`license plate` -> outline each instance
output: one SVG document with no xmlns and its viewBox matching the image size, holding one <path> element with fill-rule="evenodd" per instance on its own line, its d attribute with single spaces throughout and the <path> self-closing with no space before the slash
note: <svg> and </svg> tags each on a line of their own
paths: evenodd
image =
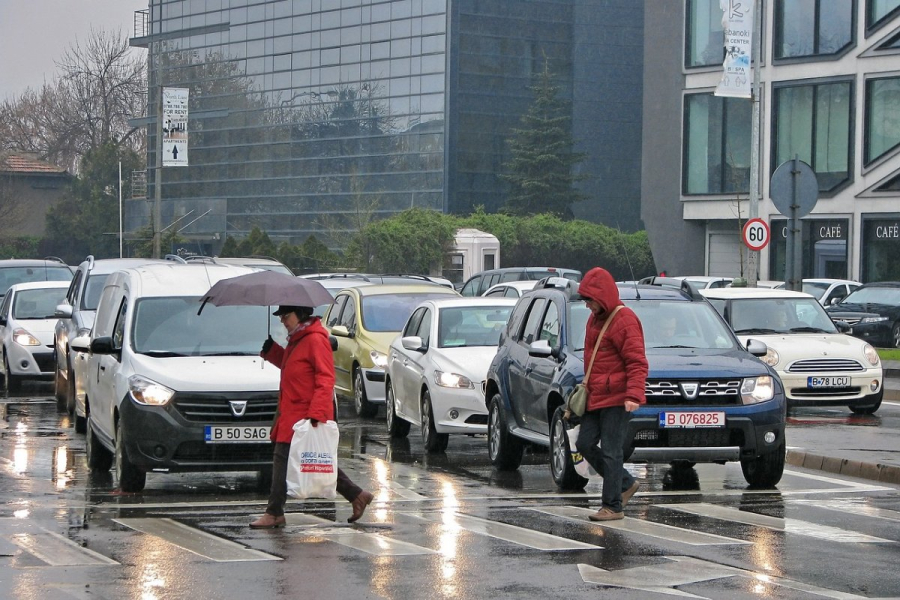
<svg viewBox="0 0 900 600">
<path fill-rule="evenodd" d="M 269 442 L 270 426 L 205 426 L 205 443 L 256 443 Z"/>
<path fill-rule="evenodd" d="M 851 381 L 849 376 L 834 376 L 816 377 L 810 376 L 808 379 L 808 388 L 841 388 L 850 386 Z"/>
<path fill-rule="evenodd" d="M 661 412 L 659 415 L 659 428 L 717 428 L 725 426 L 725 412 Z"/>
</svg>

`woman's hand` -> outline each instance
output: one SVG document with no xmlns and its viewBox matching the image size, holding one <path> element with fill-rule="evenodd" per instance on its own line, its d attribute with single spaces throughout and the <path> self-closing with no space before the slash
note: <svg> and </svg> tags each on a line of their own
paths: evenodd
<svg viewBox="0 0 900 600">
<path fill-rule="evenodd" d="M 270 334 L 270 336 L 263 343 L 261 352 L 264 354 L 268 353 L 271 348 L 274 344 L 274 341 Z"/>
</svg>

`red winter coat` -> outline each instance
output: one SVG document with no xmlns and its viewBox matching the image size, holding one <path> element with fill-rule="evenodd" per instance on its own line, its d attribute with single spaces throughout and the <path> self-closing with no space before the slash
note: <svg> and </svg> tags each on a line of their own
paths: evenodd
<svg viewBox="0 0 900 600">
<path fill-rule="evenodd" d="M 274 442 L 290 443 L 293 436 L 293 426 L 302 419 L 311 418 L 322 422 L 334 419 L 334 409 L 333 398 L 335 378 L 333 355 L 327 332 L 318 318 L 314 317 L 300 325 L 290 338 L 285 349 L 276 342 L 262 357 L 281 369 L 278 413 L 269 438 Z"/>
<path fill-rule="evenodd" d="M 588 400 L 586 410 L 590 411 L 613 406 L 624 406 L 626 399 L 645 404 L 645 385 L 648 374 L 648 364 L 645 353 L 644 338 L 640 320 L 630 308 L 623 307 L 617 313 L 608 327 L 598 348 L 588 383 Z M 579 295 L 597 301 L 604 309 L 604 315 L 608 315 L 617 306 L 622 305 L 614 278 L 603 268 L 593 268 L 585 275 L 579 286 Z M 584 365 L 587 370 L 598 335 L 607 317 L 599 318 L 592 314 L 587 323 L 584 354 Z"/>
</svg>

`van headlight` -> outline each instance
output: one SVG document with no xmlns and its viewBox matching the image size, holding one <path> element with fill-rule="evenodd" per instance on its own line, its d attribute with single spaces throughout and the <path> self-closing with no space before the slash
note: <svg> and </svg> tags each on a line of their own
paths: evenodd
<svg viewBox="0 0 900 600">
<path fill-rule="evenodd" d="M 769 345 L 767 352 L 765 356 L 761 357 L 761 360 L 771 367 L 775 367 L 778 363 L 780 359 L 779 353 L 770 346 Z"/>
<path fill-rule="evenodd" d="M 154 406 L 162 406 L 168 403 L 174 395 L 175 391 L 163 385 L 138 375 L 134 375 L 128 378 L 129 393 L 132 399 L 139 404 Z"/>
<path fill-rule="evenodd" d="M 868 344 L 864 345 L 863 351 L 865 356 L 869 363 L 873 366 L 877 366 L 879 363 L 879 356 L 877 352 L 872 345 Z"/>
<path fill-rule="evenodd" d="M 743 404 L 754 404 L 770 400 L 774 397 L 774 382 L 771 376 L 766 375 L 752 378 L 745 378 L 742 383 L 741 390 L 741 396 Z"/>
<path fill-rule="evenodd" d="M 453 373 L 449 373 L 436 370 L 434 373 L 436 384 L 442 387 L 457 388 L 462 388 L 466 389 L 474 387 L 470 379 L 462 375 Z"/>
</svg>

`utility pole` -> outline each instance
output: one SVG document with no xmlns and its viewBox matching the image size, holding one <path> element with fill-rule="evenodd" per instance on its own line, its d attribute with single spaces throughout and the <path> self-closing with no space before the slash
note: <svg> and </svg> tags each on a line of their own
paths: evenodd
<svg viewBox="0 0 900 600">
<path fill-rule="evenodd" d="M 122 163 L 120 159 L 118 163 L 118 190 L 119 212 L 119 258 L 123 258 L 123 209 L 122 198 L 123 194 L 122 187 Z"/>
<path fill-rule="evenodd" d="M 161 204 L 162 196 L 161 191 L 163 163 L 163 89 L 161 79 L 160 58 L 157 53 L 156 61 L 157 106 L 156 111 L 156 164 L 154 192 L 154 201 L 152 213 L 153 244 L 152 253 L 152 258 L 161 258 Z"/>
<path fill-rule="evenodd" d="M 751 99 L 752 103 L 751 142 L 751 163 L 749 189 L 748 210 L 749 219 L 759 218 L 760 141 L 760 115 L 761 87 L 760 80 L 762 31 L 764 22 L 761 0 L 754 0 L 754 25 L 752 54 L 753 86 Z M 748 270 L 748 287 L 756 287 L 758 280 L 759 251 L 751 251 L 747 254 L 749 259 Z"/>
</svg>

